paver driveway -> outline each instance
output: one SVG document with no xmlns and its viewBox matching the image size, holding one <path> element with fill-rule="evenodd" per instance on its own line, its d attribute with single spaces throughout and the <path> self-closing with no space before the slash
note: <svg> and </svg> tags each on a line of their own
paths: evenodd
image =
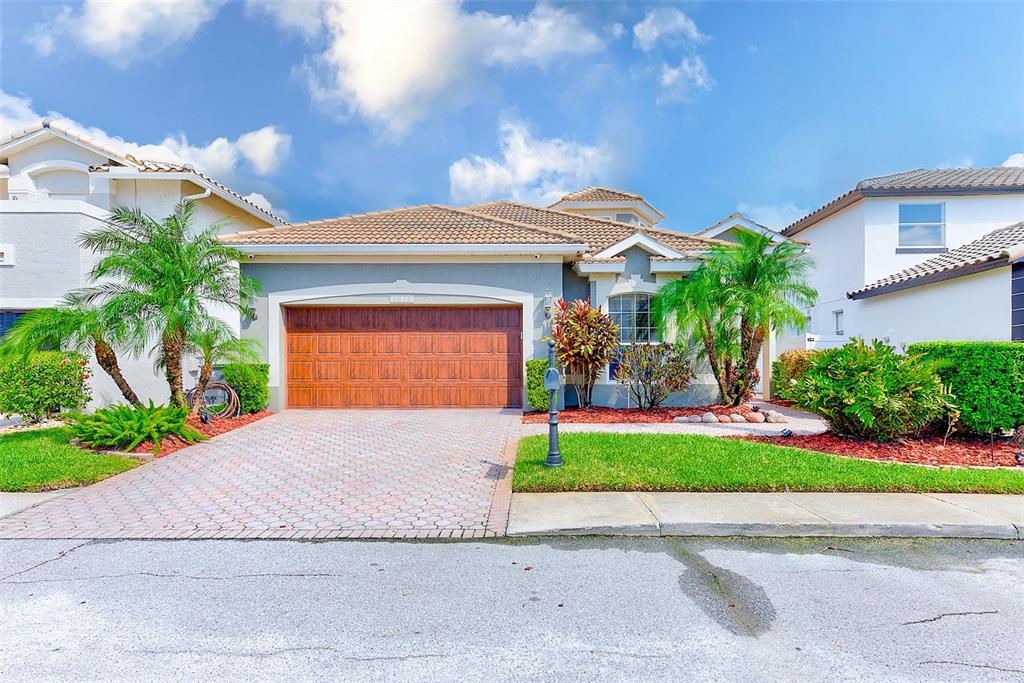
<svg viewBox="0 0 1024 683">
<path fill-rule="evenodd" d="M 0 520 L 0 537 L 39 538 L 284 537 L 479 537 L 504 534 L 510 494 L 510 459 L 521 414 L 516 411 L 482 410 L 369 411 L 365 410 L 292 410 L 276 414 L 248 426 L 162 458 L 144 466 Z"/>
</svg>

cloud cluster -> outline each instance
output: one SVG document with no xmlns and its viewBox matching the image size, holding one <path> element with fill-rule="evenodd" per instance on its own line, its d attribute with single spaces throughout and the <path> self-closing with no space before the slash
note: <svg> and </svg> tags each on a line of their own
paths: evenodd
<svg viewBox="0 0 1024 683">
<path fill-rule="evenodd" d="M 677 66 L 662 60 L 659 75 L 660 94 L 656 100 L 660 104 L 692 100 L 698 91 L 708 91 L 715 85 L 701 55 L 697 51 L 698 46 L 708 41 L 709 37 L 700 30 L 692 18 L 676 7 L 659 6 L 649 10 L 633 28 L 634 46 L 647 54 L 662 46 L 682 49 L 684 53 Z"/>
<path fill-rule="evenodd" d="M 1006 167 L 1024 167 L 1024 153 L 1013 153 L 1000 165 Z"/>
<path fill-rule="evenodd" d="M 531 203 L 550 204 L 568 192 L 593 183 L 611 172 L 614 156 L 609 146 L 604 144 L 589 145 L 559 138 L 542 139 L 534 136 L 526 121 L 505 114 L 500 120 L 498 130 L 500 153 L 498 158 L 470 155 L 453 162 L 449 168 L 450 194 L 455 202 L 475 202 L 498 198 L 508 198 Z"/>
<path fill-rule="evenodd" d="M 99 145 L 142 159 L 186 163 L 221 180 L 230 180 L 243 166 L 255 174 L 263 176 L 273 174 L 290 153 L 292 137 L 272 125 L 242 134 L 233 140 L 221 136 L 204 145 L 192 144 L 183 133 L 168 136 L 158 143 L 139 143 L 125 140 L 96 127 L 86 126 L 57 112 L 40 113 L 34 110 L 30 98 L 0 91 L 0 137 L 37 123 L 45 116 L 49 116 L 95 139 Z"/>
<path fill-rule="evenodd" d="M 774 230 L 781 230 L 811 212 L 810 209 L 799 207 L 792 201 L 786 201 L 776 204 L 751 205 L 742 201 L 736 209 L 747 216 L 755 222 Z"/>
<path fill-rule="evenodd" d="M 226 0 L 87 0 L 77 9 L 64 5 L 54 17 L 33 27 L 25 36 L 25 41 L 41 55 L 50 55 L 67 39 L 82 49 L 120 68 L 124 68 L 137 60 L 152 56 L 170 47 L 187 41 L 205 24 L 214 18 Z"/>
<path fill-rule="evenodd" d="M 456 1 L 379 3 L 335 1 L 322 5 L 327 40 L 325 48 L 306 65 L 305 72 L 315 101 L 338 104 L 376 124 L 391 137 L 399 138 L 434 109 L 452 109 L 468 98 L 467 88 L 480 73 L 489 68 L 524 66 L 544 68 L 560 57 L 589 54 L 603 49 L 602 40 L 585 26 L 576 14 L 541 3 L 524 16 L 497 15 L 482 11 L 466 12 Z"/>
</svg>

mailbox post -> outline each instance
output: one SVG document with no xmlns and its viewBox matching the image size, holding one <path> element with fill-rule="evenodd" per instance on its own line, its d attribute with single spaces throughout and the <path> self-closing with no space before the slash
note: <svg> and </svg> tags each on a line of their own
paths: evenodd
<svg viewBox="0 0 1024 683">
<path fill-rule="evenodd" d="M 557 398 L 558 392 L 561 388 L 561 379 L 560 374 L 555 364 L 555 344 L 554 340 L 549 340 L 548 345 L 549 368 L 545 372 L 544 381 L 545 387 L 549 392 L 550 399 L 549 406 L 549 450 L 544 465 L 550 467 L 558 467 L 564 464 L 559 448 L 557 405 Z"/>
</svg>

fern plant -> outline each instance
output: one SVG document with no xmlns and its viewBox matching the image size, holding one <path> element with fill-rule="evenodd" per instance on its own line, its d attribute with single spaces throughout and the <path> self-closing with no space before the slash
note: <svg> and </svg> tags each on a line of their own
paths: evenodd
<svg viewBox="0 0 1024 683">
<path fill-rule="evenodd" d="M 90 415 L 79 415 L 74 418 L 73 435 L 83 444 L 92 448 L 113 448 L 130 451 L 148 439 L 154 444 L 154 455 L 159 455 L 162 440 L 169 436 L 178 437 L 190 445 L 208 438 L 194 429 L 186 422 L 187 410 L 176 406 L 154 405 L 151 400 L 147 406 L 134 407 L 120 404 L 101 409 Z"/>
</svg>

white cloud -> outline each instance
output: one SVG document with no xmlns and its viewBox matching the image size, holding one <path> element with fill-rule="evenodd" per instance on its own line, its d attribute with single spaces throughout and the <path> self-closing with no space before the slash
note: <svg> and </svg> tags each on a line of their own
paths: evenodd
<svg viewBox="0 0 1024 683">
<path fill-rule="evenodd" d="M 667 102 L 684 101 L 691 99 L 697 90 L 710 90 L 714 83 L 702 59 L 698 54 L 690 57 L 684 57 L 678 66 L 673 67 L 666 63 L 662 63 L 659 81 L 661 88 L 661 92 L 657 100 L 659 104 Z"/>
<path fill-rule="evenodd" d="M 271 126 L 242 134 L 233 141 L 225 137 L 219 137 L 204 145 L 191 144 L 183 133 L 176 136 L 167 136 L 160 143 L 151 144 L 132 142 L 110 134 L 99 128 L 86 126 L 56 112 L 44 114 L 61 122 L 92 138 L 101 146 L 143 159 L 188 163 L 220 180 L 230 180 L 239 169 L 243 159 L 256 175 L 270 175 L 290 153 L 291 136 Z M 0 137 L 39 122 L 45 116 L 33 109 L 30 97 L 12 95 L 0 90 Z"/>
<path fill-rule="evenodd" d="M 329 0 L 245 0 L 245 7 L 247 14 L 254 15 L 264 14 L 272 18 L 279 28 L 297 32 L 307 39 L 312 39 L 320 33 L 324 26 L 323 15 Z"/>
<path fill-rule="evenodd" d="M 438 105 L 451 109 L 460 104 L 470 93 L 469 81 L 485 67 L 527 65 L 543 68 L 561 56 L 590 54 L 603 48 L 601 40 L 583 25 L 578 15 L 540 3 L 522 18 L 479 11 L 467 14 L 456 1 L 380 3 L 334 1 L 326 6 L 324 18 L 329 37 L 326 49 L 304 68 L 314 100 L 324 104 L 338 104 L 380 126 L 390 137 L 400 137 Z"/>
<path fill-rule="evenodd" d="M 499 123 L 500 159 L 470 155 L 453 162 L 449 167 L 450 193 L 455 202 L 473 202 L 496 198 L 508 198 L 528 202 L 551 203 L 569 191 L 591 184 L 611 172 L 613 157 L 612 150 L 605 144 L 589 145 L 559 138 L 541 139 L 534 137 L 526 122 L 510 116 L 503 116 Z"/>
<path fill-rule="evenodd" d="M 1013 153 L 1000 165 L 1006 167 L 1024 167 L 1024 153 Z"/>
<path fill-rule="evenodd" d="M 254 192 L 243 196 L 243 198 L 266 211 L 288 220 L 288 212 L 282 209 L 274 207 L 266 196 L 258 192 Z"/>
<path fill-rule="evenodd" d="M 811 212 L 809 209 L 799 207 L 793 202 L 788 200 L 778 204 L 754 205 L 741 202 L 736 209 L 747 216 L 752 220 L 760 224 L 775 230 L 781 230 Z"/>
<path fill-rule="evenodd" d="M 612 38 L 616 39 L 620 39 L 625 33 L 625 28 L 622 23 L 616 22 L 607 27 L 606 31 Z"/>
<path fill-rule="evenodd" d="M 658 43 L 663 41 L 668 44 L 673 45 L 683 42 L 690 44 L 698 44 L 706 41 L 708 37 L 700 31 L 695 22 L 682 11 L 674 7 L 657 7 L 648 11 L 642 20 L 633 27 L 635 45 L 645 52 L 649 52 L 656 47 Z"/>
<path fill-rule="evenodd" d="M 23 39 L 41 55 L 51 55 L 57 46 L 69 39 L 82 49 L 120 68 L 126 67 L 135 60 L 150 57 L 166 49 L 189 40 L 203 25 L 214 18 L 225 0 L 86 0 L 78 11 L 64 5 L 51 20 L 36 24 Z"/>
</svg>

